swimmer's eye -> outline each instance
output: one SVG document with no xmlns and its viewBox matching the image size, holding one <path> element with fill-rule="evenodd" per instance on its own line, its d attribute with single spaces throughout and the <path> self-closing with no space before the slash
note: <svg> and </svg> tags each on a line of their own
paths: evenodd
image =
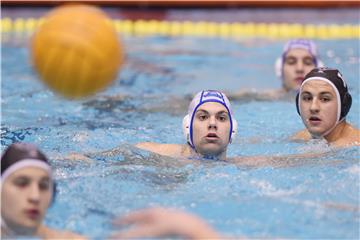
<svg viewBox="0 0 360 240">
<path fill-rule="evenodd" d="M 312 96 L 308 95 L 303 95 L 302 98 L 303 101 L 307 101 L 307 102 L 312 100 Z"/>
<path fill-rule="evenodd" d="M 324 96 L 319 99 L 323 102 L 328 102 L 332 100 L 332 98 L 327 96 Z"/>
<path fill-rule="evenodd" d="M 30 179 L 29 179 L 25 177 L 18 177 L 20 178 L 16 178 L 14 181 L 14 185 L 18 187 L 23 188 L 29 185 L 30 183 Z"/>
<path fill-rule="evenodd" d="M 289 65 L 293 65 L 296 64 L 297 61 L 295 57 L 288 57 L 285 59 L 285 63 Z"/>
<path fill-rule="evenodd" d="M 203 121 L 207 119 L 208 117 L 208 116 L 204 114 L 201 114 L 196 117 L 201 121 Z"/>
<path fill-rule="evenodd" d="M 49 190 L 50 186 L 50 181 L 48 180 L 41 180 L 39 184 L 39 189 L 43 191 Z"/>
<path fill-rule="evenodd" d="M 313 66 L 314 64 L 314 59 L 311 57 L 305 57 L 303 60 L 303 64 L 307 66 Z"/>
<path fill-rule="evenodd" d="M 226 115 L 219 115 L 218 118 L 219 121 L 224 122 L 228 120 L 228 116 Z"/>
</svg>

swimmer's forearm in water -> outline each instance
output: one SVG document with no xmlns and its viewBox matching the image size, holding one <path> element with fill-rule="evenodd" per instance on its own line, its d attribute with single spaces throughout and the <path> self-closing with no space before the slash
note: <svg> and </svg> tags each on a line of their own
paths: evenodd
<svg viewBox="0 0 360 240">
<path fill-rule="evenodd" d="M 249 90 L 244 90 L 232 93 L 228 93 L 226 94 L 230 100 L 237 101 L 276 101 L 280 100 L 289 101 L 293 100 L 295 93 L 291 92 L 288 92 L 282 89 L 278 90 L 268 90 L 260 91 L 252 89 L 247 89 Z"/>
<path fill-rule="evenodd" d="M 188 239 L 224 239 L 220 235 L 207 224 L 204 220 L 197 216 L 180 210 L 162 208 L 156 207 L 158 208 L 152 208 L 140 210 L 131 213 L 126 216 L 119 218 L 114 221 L 114 224 L 118 226 L 131 225 L 133 226 L 127 230 L 115 233 L 110 237 L 117 239 L 142 238 L 175 237 L 173 236 L 182 237 Z"/>
<path fill-rule="evenodd" d="M 92 162 L 95 160 L 115 160 L 120 157 L 121 158 L 117 160 L 123 160 L 124 156 L 129 156 L 127 155 L 133 154 L 132 149 L 135 148 L 131 145 L 125 144 L 122 145 L 109 150 L 107 150 L 100 152 L 80 153 L 71 153 L 61 159 L 70 160 L 81 161 Z"/>
<path fill-rule="evenodd" d="M 290 167 L 307 165 L 316 164 L 314 165 L 325 164 L 336 164 L 344 161 L 338 160 L 334 160 L 328 161 L 328 158 L 332 158 L 337 151 L 332 151 L 313 153 L 294 154 L 278 156 L 259 156 L 241 157 L 237 157 L 229 158 L 228 161 L 235 164 L 243 166 L 254 167 L 262 167 L 266 166 L 277 167 Z"/>
<path fill-rule="evenodd" d="M 180 159 L 151 152 L 144 150 L 130 144 L 123 144 L 119 146 L 112 149 L 100 152 L 86 153 L 82 154 L 78 153 L 72 153 L 65 157 L 66 160 L 74 160 L 83 161 L 91 163 L 95 161 L 104 161 L 113 162 L 116 164 L 135 164 L 148 165 L 160 167 L 180 167 L 192 162 L 190 160 Z"/>
</svg>

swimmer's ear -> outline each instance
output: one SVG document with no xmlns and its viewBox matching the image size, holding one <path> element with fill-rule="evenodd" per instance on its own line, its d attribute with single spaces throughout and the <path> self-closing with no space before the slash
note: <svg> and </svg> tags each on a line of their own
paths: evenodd
<svg viewBox="0 0 360 240">
<path fill-rule="evenodd" d="M 184 136 L 187 142 L 190 142 L 190 116 L 188 115 L 186 115 L 183 119 L 182 127 Z"/>
<path fill-rule="evenodd" d="M 345 118 L 349 111 L 351 107 L 352 103 L 352 96 L 347 91 L 343 97 L 341 105 L 341 113 L 340 120 L 344 118 Z"/>
<path fill-rule="evenodd" d="M 278 78 L 282 78 L 282 71 L 283 63 L 282 58 L 277 58 L 276 62 L 275 63 L 275 73 Z"/>
</svg>

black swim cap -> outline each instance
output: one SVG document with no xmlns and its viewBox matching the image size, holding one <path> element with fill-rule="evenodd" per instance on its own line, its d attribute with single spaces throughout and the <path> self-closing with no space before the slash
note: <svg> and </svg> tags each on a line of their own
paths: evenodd
<svg viewBox="0 0 360 240">
<path fill-rule="evenodd" d="M 1 177 L 5 171 L 9 169 L 9 167 L 14 165 L 20 163 L 20 161 L 30 159 L 39 161 L 45 163 L 49 166 L 48 160 L 44 154 L 33 145 L 25 143 L 15 143 L 11 145 L 10 145 L 4 152 L 1 158 Z"/>
<path fill-rule="evenodd" d="M 37 167 L 42 169 L 46 171 L 49 175 L 53 183 L 53 191 L 52 200 L 53 202 L 55 197 L 56 191 L 56 185 L 52 177 L 52 172 L 51 167 L 47 158 L 37 147 L 31 144 L 25 143 L 13 143 L 5 150 L 1 157 L 1 183 L 3 184 L 6 178 L 14 172 L 24 167 Z"/>
<path fill-rule="evenodd" d="M 319 68 L 315 68 L 306 75 L 299 92 L 296 97 L 296 105 L 298 113 L 300 114 L 299 107 L 299 95 L 303 86 L 305 82 L 312 80 L 324 80 L 330 83 L 334 88 L 334 90 L 338 93 L 340 102 L 340 115 L 338 121 L 346 117 L 351 107 L 352 103 L 352 97 L 348 91 L 348 87 L 339 70 L 331 68 L 321 67 Z"/>
</svg>

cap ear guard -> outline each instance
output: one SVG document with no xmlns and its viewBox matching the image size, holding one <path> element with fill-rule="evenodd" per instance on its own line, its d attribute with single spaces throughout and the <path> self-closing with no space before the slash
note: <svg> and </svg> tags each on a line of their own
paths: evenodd
<svg viewBox="0 0 360 240">
<path fill-rule="evenodd" d="M 232 119 L 232 132 L 231 134 L 229 143 L 233 143 L 232 142 L 235 138 L 237 134 L 238 126 L 236 119 Z"/>
<path fill-rule="evenodd" d="M 281 78 L 282 76 L 282 70 L 283 62 L 282 58 L 277 58 L 276 62 L 275 63 L 275 73 L 278 78 Z"/>
<path fill-rule="evenodd" d="M 184 136 L 186 140 L 189 144 L 193 144 L 190 141 L 190 116 L 187 114 L 183 119 L 182 125 L 183 131 Z"/>
<path fill-rule="evenodd" d="M 301 117 L 299 106 L 299 97 L 300 93 L 299 91 L 296 95 L 295 101 L 296 105 L 297 112 Z"/>
<path fill-rule="evenodd" d="M 340 119 L 341 119 L 345 118 L 349 111 L 351 107 L 352 103 L 352 95 L 351 97 L 350 93 L 346 92 L 344 95 L 343 100 L 342 98 L 341 108 L 341 112 Z"/>
</svg>

